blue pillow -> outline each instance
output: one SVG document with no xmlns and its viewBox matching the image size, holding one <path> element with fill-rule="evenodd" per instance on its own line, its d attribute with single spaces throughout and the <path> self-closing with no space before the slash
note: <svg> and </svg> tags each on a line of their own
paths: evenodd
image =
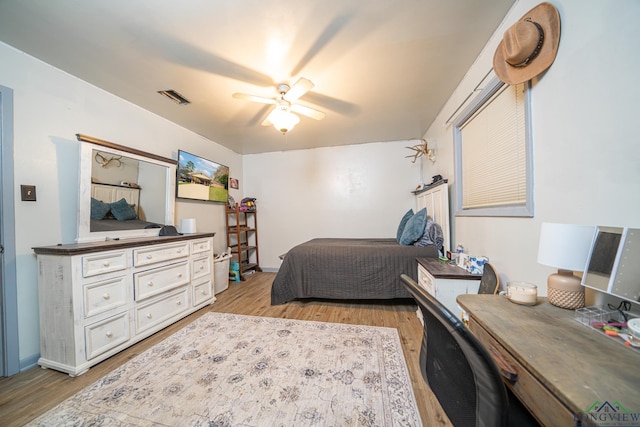
<svg viewBox="0 0 640 427">
<path fill-rule="evenodd" d="M 112 213 L 116 219 L 116 220 L 121 221 L 136 219 L 137 215 L 135 211 L 127 202 L 124 198 L 123 198 L 118 201 L 109 204 Z"/>
<path fill-rule="evenodd" d="M 419 239 L 423 234 L 425 229 L 427 213 L 426 208 L 423 208 L 414 215 L 409 220 L 406 224 L 399 243 L 402 245 L 411 245 Z"/>
<path fill-rule="evenodd" d="M 90 220 L 102 220 L 109 211 L 110 209 L 110 205 L 103 202 L 92 197 L 91 200 L 91 205 Z"/>
<path fill-rule="evenodd" d="M 413 209 L 411 209 L 405 213 L 400 222 L 397 230 L 397 234 L 396 238 L 399 243 L 401 238 L 401 237 L 407 222 L 413 217 L 414 213 Z"/>
</svg>

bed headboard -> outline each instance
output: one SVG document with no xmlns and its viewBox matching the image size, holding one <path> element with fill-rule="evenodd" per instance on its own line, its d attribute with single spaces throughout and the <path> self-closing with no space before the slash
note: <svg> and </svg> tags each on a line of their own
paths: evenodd
<svg viewBox="0 0 640 427">
<path fill-rule="evenodd" d="M 122 186 L 91 183 L 91 197 L 106 203 L 112 203 L 124 198 L 128 204 L 135 206 L 136 213 L 140 216 L 139 197 L 141 189 Z"/>
<path fill-rule="evenodd" d="M 444 254 L 448 251 L 452 251 L 450 239 L 449 210 L 449 206 L 448 187 L 447 180 L 443 180 L 424 189 L 416 193 L 416 207 L 418 211 L 423 208 L 427 208 L 427 215 L 432 217 L 434 221 L 440 225 L 444 236 L 443 249 Z"/>
</svg>

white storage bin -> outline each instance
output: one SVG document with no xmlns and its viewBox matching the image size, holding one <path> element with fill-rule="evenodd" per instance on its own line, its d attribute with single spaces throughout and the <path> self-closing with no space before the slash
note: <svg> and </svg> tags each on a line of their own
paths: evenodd
<svg viewBox="0 0 640 427">
<path fill-rule="evenodd" d="M 214 294 L 221 292 L 228 288 L 229 282 L 229 263 L 231 258 L 231 254 L 222 254 L 224 255 L 214 258 L 214 274 L 215 278 L 214 283 Z"/>
</svg>

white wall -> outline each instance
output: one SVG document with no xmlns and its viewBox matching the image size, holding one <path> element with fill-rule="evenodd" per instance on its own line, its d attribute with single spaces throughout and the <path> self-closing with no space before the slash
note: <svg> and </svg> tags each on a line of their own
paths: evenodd
<svg viewBox="0 0 640 427">
<path fill-rule="evenodd" d="M 531 218 L 454 218 L 454 243 L 462 243 L 472 254 L 488 256 L 504 281 L 523 280 L 537 284 L 541 294 L 546 295 L 546 277 L 555 270 L 536 263 L 541 222 L 550 222 L 640 227 L 640 146 L 636 127 L 640 94 L 637 78 L 640 67 L 640 2 L 633 0 L 608 1 L 600 0 L 555 0 L 560 13 L 562 30 L 557 58 L 550 69 L 533 81 L 532 102 L 535 216 Z M 425 176 L 439 173 L 454 181 L 452 128 L 442 126 L 492 66 L 493 53 L 505 30 L 539 2 L 531 0 L 521 0 L 516 4 L 427 132 L 425 138 L 436 145 L 438 160 L 434 166 L 426 165 Z"/>
<path fill-rule="evenodd" d="M 281 265 L 278 256 L 298 244 L 315 237 L 395 237 L 398 224 L 403 214 L 410 208 L 415 208 L 415 198 L 411 192 L 419 183 L 419 162 L 413 163 L 404 156 L 412 153 L 406 146 L 415 145 L 415 141 L 400 141 L 250 155 L 244 156 L 244 196 L 256 197 L 260 263 L 265 270 L 275 270 Z"/>
<path fill-rule="evenodd" d="M 15 225 L 19 334 L 19 358 L 25 363 L 33 363 L 39 352 L 39 331 L 36 257 L 31 248 L 73 242 L 77 232 L 77 203 L 79 144 L 74 134 L 81 133 L 177 160 L 177 149 L 183 149 L 229 165 L 234 175 L 242 175 L 242 160 L 241 156 L 196 134 L 37 60 L 0 42 L 0 84 L 14 90 L 14 141 Z M 219 251 L 226 247 L 224 212 L 224 205 L 205 202 L 179 202 L 175 203 L 176 223 L 183 217 L 197 218 L 197 231 L 213 231 L 217 233 L 214 239 L 215 250 Z M 21 184 L 36 185 L 37 202 L 21 202 L 19 188 Z"/>
<path fill-rule="evenodd" d="M 404 141 L 242 156 L 223 147 L 0 43 L 0 84 L 14 89 L 14 157 L 16 196 L 17 285 L 21 360 L 38 354 L 37 269 L 32 247 L 72 242 L 76 237 L 78 146 L 74 134 L 82 133 L 175 159 L 179 148 L 231 166 L 231 177 L 240 178 L 240 189 L 230 191 L 237 201 L 246 196 L 257 197 L 261 265 L 267 269 L 279 268 L 278 255 L 312 237 L 393 237 L 401 215 L 416 203 L 410 191 L 419 183 L 419 167 L 404 157 L 411 153 L 404 147 L 415 142 Z M 549 71 L 534 81 L 532 101 L 533 115 L 535 218 L 453 218 L 454 237 L 452 243 L 462 242 L 473 254 L 488 255 L 504 280 L 526 280 L 537 284 L 546 294 L 546 278 L 554 269 L 536 264 L 540 223 L 544 221 L 640 227 L 640 196 L 640 147 L 634 126 L 640 90 L 635 79 L 640 65 L 640 32 L 636 23 L 640 15 L 640 3 L 636 0 L 556 0 L 562 19 L 562 35 L 557 59 Z M 519 0 L 424 137 L 437 149 L 437 163 L 424 162 L 424 177 L 440 174 L 453 181 L 453 135 L 443 124 L 489 70 L 494 50 L 504 30 L 539 2 L 530 0 Z M 204 202 L 177 201 L 176 224 L 180 218 L 196 217 L 198 231 L 215 231 L 216 252 L 226 246 L 223 205 Z M 38 202 L 19 202 L 19 184 L 37 185 Z"/>
</svg>

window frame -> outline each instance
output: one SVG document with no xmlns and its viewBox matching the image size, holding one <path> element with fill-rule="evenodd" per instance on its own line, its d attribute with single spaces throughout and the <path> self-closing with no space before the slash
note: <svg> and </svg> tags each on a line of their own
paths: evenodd
<svg viewBox="0 0 640 427">
<path fill-rule="evenodd" d="M 495 76 L 466 109 L 453 120 L 454 151 L 455 195 L 454 200 L 455 216 L 486 217 L 534 217 L 533 158 L 533 148 L 531 126 L 531 88 L 530 81 L 524 82 L 524 128 L 525 136 L 524 140 L 525 148 L 525 176 L 526 200 L 524 204 L 512 205 L 501 205 L 473 208 L 463 208 L 462 159 L 462 133 L 461 128 L 499 91 L 506 85 Z"/>
</svg>

